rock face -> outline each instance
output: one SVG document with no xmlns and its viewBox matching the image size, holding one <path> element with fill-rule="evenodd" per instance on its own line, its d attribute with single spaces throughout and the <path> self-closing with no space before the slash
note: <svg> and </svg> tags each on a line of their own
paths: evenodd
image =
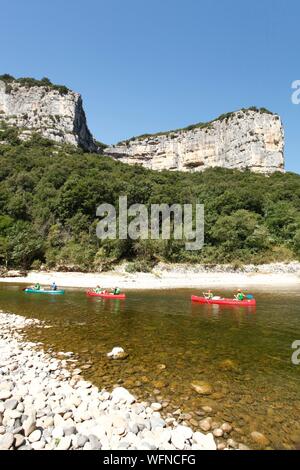
<svg viewBox="0 0 300 470">
<path fill-rule="evenodd" d="M 67 143 L 82 147 L 86 151 L 97 152 L 97 146 L 87 126 L 85 113 L 83 109 L 81 96 L 77 93 L 67 90 L 63 92 L 53 87 L 41 86 L 30 86 L 20 83 L 16 80 L 9 83 L 0 80 L 0 119 L 4 120 L 8 125 L 15 126 L 23 130 L 20 137 L 25 140 L 34 132 L 40 133 L 43 136 L 60 143 Z"/>
<path fill-rule="evenodd" d="M 248 169 L 254 172 L 268 174 L 278 171 L 284 171 L 284 131 L 280 117 L 265 110 L 248 109 L 229 114 L 209 123 L 191 127 L 186 129 L 137 138 L 109 147 L 105 150 L 106 154 L 125 163 L 134 164 L 139 164 L 147 168 L 155 170 L 175 170 L 197 172 L 213 167 L 219 167 L 243 170 Z"/>
<path fill-rule="evenodd" d="M 225 115 L 209 123 L 192 126 L 185 129 L 135 138 L 106 148 L 104 154 L 128 164 L 139 164 L 149 169 L 158 170 L 173 170 L 197 172 L 213 167 L 219 167 L 243 170 L 248 169 L 260 173 L 270 174 L 276 171 L 284 171 L 284 131 L 280 117 L 263 109 L 250 108 Z M 80 95 L 63 87 L 56 86 L 49 82 L 44 84 L 45 80 L 23 79 L 16 80 L 12 76 L 7 80 L 3 75 L 0 79 L 0 118 L 10 126 L 17 126 L 20 130 L 20 138 L 26 140 L 35 132 L 59 143 L 67 143 L 82 147 L 85 151 L 96 152 L 102 150 L 96 143 L 87 126 L 86 118 Z"/>
</svg>

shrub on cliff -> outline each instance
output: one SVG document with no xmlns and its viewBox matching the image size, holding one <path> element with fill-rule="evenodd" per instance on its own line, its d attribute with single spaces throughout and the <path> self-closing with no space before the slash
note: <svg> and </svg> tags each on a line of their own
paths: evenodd
<svg viewBox="0 0 300 470">
<path fill-rule="evenodd" d="M 44 77 L 40 80 L 30 77 L 26 77 L 16 78 L 8 74 L 0 75 L 0 81 L 4 81 L 7 87 L 5 92 L 9 93 L 12 90 L 11 85 L 14 82 L 18 83 L 28 88 L 38 86 L 36 87 L 41 87 L 41 86 L 56 90 L 61 94 L 66 94 L 70 91 L 66 86 L 62 85 L 53 84 L 48 77 Z"/>
</svg>

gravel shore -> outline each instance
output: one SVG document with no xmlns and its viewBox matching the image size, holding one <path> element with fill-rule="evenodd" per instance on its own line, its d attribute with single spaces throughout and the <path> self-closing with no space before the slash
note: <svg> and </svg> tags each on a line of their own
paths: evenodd
<svg viewBox="0 0 300 470">
<path fill-rule="evenodd" d="M 63 359 L 59 359 L 42 350 L 42 344 L 25 342 L 21 330 L 33 324 L 39 324 L 44 327 L 43 323 L 12 314 L 0 313 L 0 450 L 66 450 L 70 449 L 97 450 L 189 450 L 216 450 L 218 446 L 215 437 L 225 436 L 230 443 L 230 426 L 226 422 L 214 433 L 204 434 L 176 422 L 175 418 L 163 419 L 160 413 L 161 403 L 137 403 L 130 391 L 118 386 L 111 392 L 100 390 L 89 382 L 82 379 L 72 352 L 60 353 Z M 224 444 L 218 448 L 226 448 L 231 446 Z"/>
<path fill-rule="evenodd" d="M 126 264 L 119 265 L 113 271 L 100 273 L 65 272 L 47 271 L 30 271 L 25 275 L 17 271 L 11 271 L 0 276 L 0 283 L 23 283 L 29 285 L 33 285 L 37 282 L 43 285 L 50 286 L 54 280 L 59 287 L 68 287 L 89 288 L 100 284 L 104 289 L 118 286 L 122 289 L 164 289 L 187 288 L 203 289 L 208 288 L 226 288 L 231 289 L 242 288 L 263 289 L 272 287 L 285 289 L 291 286 L 300 287 L 300 263 L 296 262 L 289 263 L 276 263 L 258 266 L 248 265 L 235 269 L 229 265 L 218 265 L 214 266 L 159 263 L 151 273 L 126 273 Z"/>
</svg>

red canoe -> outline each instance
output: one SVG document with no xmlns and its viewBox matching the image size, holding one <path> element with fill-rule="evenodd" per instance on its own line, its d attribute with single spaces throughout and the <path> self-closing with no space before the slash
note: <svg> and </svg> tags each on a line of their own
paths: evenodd
<svg viewBox="0 0 300 470">
<path fill-rule="evenodd" d="M 97 297 L 109 299 L 125 299 L 126 297 L 126 295 L 124 294 L 115 295 L 110 293 L 97 293 L 93 291 L 88 291 L 85 293 L 89 296 L 93 297 Z"/>
<path fill-rule="evenodd" d="M 203 297 L 192 296 L 191 299 L 194 303 L 195 302 L 203 304 L 218 305 L 225 305 L 244 306 L 248 307 L 253 306 L 251 307 L 256 306 L 256 301 L 255 299 L 239 301 L 237 300 L 225 298 L 224 299 L 214 300 L 213 299 L 209 300 Z"/>
</svg>

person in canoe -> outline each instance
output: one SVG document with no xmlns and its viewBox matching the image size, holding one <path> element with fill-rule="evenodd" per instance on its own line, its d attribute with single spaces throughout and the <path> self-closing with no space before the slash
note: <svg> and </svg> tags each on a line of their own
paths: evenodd
<svg viewBox="0 0 300 470">
<path fill-rule="evenodd" d="M 33 288 L 35 290 L 41 290 L 41 286 L 40 283 L 36 283 Z"/>
<path fill-rule="evenodd" d="M 102 293 L 102 292 L 101 288 L 98 284 L 94 290 L 95 293 L 98 294 Z"/>
<path fill-rule="evenodd" d="M 50 287 L 51 290 L 56 291 L 57 290 L 57 286 L 55 282 L 56 281 L 52 282 L 51 286 Z"/>
<path fill-rule="evenodd" d="M 120 289 L 121 288 L 115 287 L 111 293 L 114 295 L 120 295 L 121 291 Z"/>
<path fill-rule="evenodd" d="M 238 289 L 237 293 L 234 297 L 234 299 L 238 301 L 241 301 L 245 300 L 246 296 L 245 295 L 242 291 L 241 289 Z"/>
<path fill-rule="evenodd" d="M 209 292 L 203 293 L 204 297 L 208 300 L 212 300 L 214 296 L 213 292 L 210 290 L 207 291 Z"/>
</svg>

